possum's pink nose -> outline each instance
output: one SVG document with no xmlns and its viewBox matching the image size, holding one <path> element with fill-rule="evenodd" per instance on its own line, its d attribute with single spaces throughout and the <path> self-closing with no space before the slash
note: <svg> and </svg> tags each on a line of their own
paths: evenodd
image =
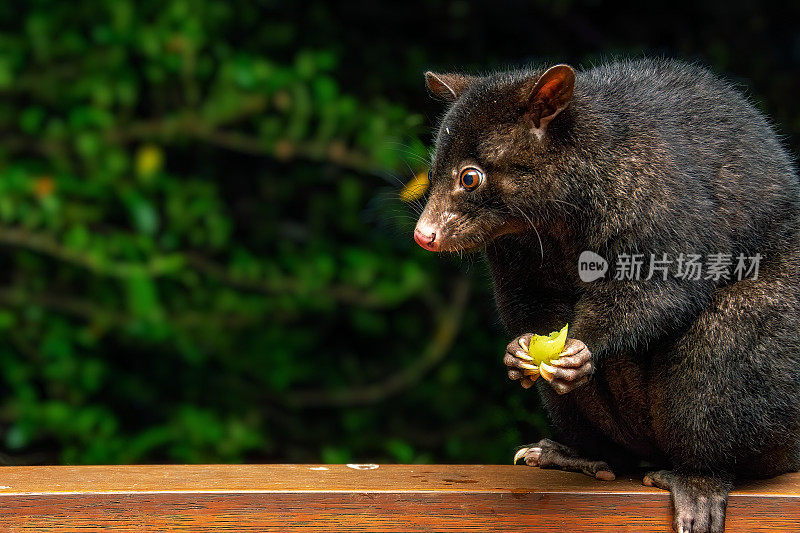
<svg viewBox="0 0 800 533">
<path fill-rule="evenodd" d="M 427 250 L 436 252 L 440 250 L 440 241 L 436 241 L 436 233 L 428 228 L 420 228 L 419 226 L 415 229 L 414 236 L 415 241 L 423 248 Z"/>
</svg>

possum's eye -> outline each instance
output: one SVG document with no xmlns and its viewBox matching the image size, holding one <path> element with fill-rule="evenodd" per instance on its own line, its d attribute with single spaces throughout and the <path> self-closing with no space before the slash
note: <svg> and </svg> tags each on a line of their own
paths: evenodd
<svg viewBox="0 0 800 533">
<path fill-rule="evenodd" d="M 484 175 L 482 171 L 474 167 L 467 167 L 460 172 L 459 177 L 460 185 L 467 190 L 473 190 L 481 184 L 484 178 Z"/>
</svg>

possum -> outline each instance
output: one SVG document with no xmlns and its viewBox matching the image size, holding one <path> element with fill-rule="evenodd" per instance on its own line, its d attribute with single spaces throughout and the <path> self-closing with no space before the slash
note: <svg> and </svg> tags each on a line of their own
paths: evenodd
<svg viewBox="0 0 800 533">
<path fill-rule="evenodd" d="M 489 263 L 499 315 L 512 339 L 503 355 L 509 377 L 527 388 L 535 385 L 558 437 L 523 446 L 517 456 L 530 466 L 578 471 L 604 481 L 645 464 L 653 465 L 642 483 L 670 491 L 677 532 L 723 532 L 728 495 L 736 480 L 771 476 L 800 469 L 800 183 L 791 158 L 768 120 L 732 85 L 700 66 L 666 59 L 620 60 L 581 71 L 564 64 L 477 76 L 426 72 L 428 91 L 448 104 L 435 137 L 428 199 L 413 234 L 421 247 L 436 252 L 481 251 Z M 535 367 L 526 352 L 530 336 L 557 330 L 570 323 L 565 349 L 558 360 Z"/>
</svg>

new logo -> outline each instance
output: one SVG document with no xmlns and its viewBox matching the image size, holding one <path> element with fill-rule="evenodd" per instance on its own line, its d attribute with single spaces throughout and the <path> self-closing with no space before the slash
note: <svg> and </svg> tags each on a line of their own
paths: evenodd
<svg viewBox="0 0 800 533">
<path fill-rule="evenodd" d="M 608 263 L 602 256 L 590 251 L 585 251 L 580 254 L 578 261 L 579 278 L 584 282 L 591 282 L 603 277 L 608 270 Z"/>
</svg>

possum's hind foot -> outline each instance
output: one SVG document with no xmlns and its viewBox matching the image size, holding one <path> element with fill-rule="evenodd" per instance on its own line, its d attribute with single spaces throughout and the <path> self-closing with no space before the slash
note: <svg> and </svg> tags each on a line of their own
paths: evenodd
<svg viewBox="0 0 800 533">
<path fill-rule="evenodd" d="M 515 464 L 522 458 L 527 466 L 537 466 L 541 468 L 558 469 L 583 473 L 591 477 L 606 481 L 615 480 L 615 475 L 608 464 L 604 461 L 590 460 L 582 457 L 572 449 L 549 439 L 543 439 L 536 443 L 524 446 L 517 451 L 514 457 Z"/>
<path fill-rule="evenodd" d="M 710 476 L 690 475 L 679 474 L 672 471 L 663 470 L 647 473 L 642 481 L 644 485 L 658 487 L 670 491 L 674 510 L 674 529 L 679 533 L 722 533 L 724 529 L 725 518 L 728 495 L 732 487 L 730 482 Z"/>
</svg>

